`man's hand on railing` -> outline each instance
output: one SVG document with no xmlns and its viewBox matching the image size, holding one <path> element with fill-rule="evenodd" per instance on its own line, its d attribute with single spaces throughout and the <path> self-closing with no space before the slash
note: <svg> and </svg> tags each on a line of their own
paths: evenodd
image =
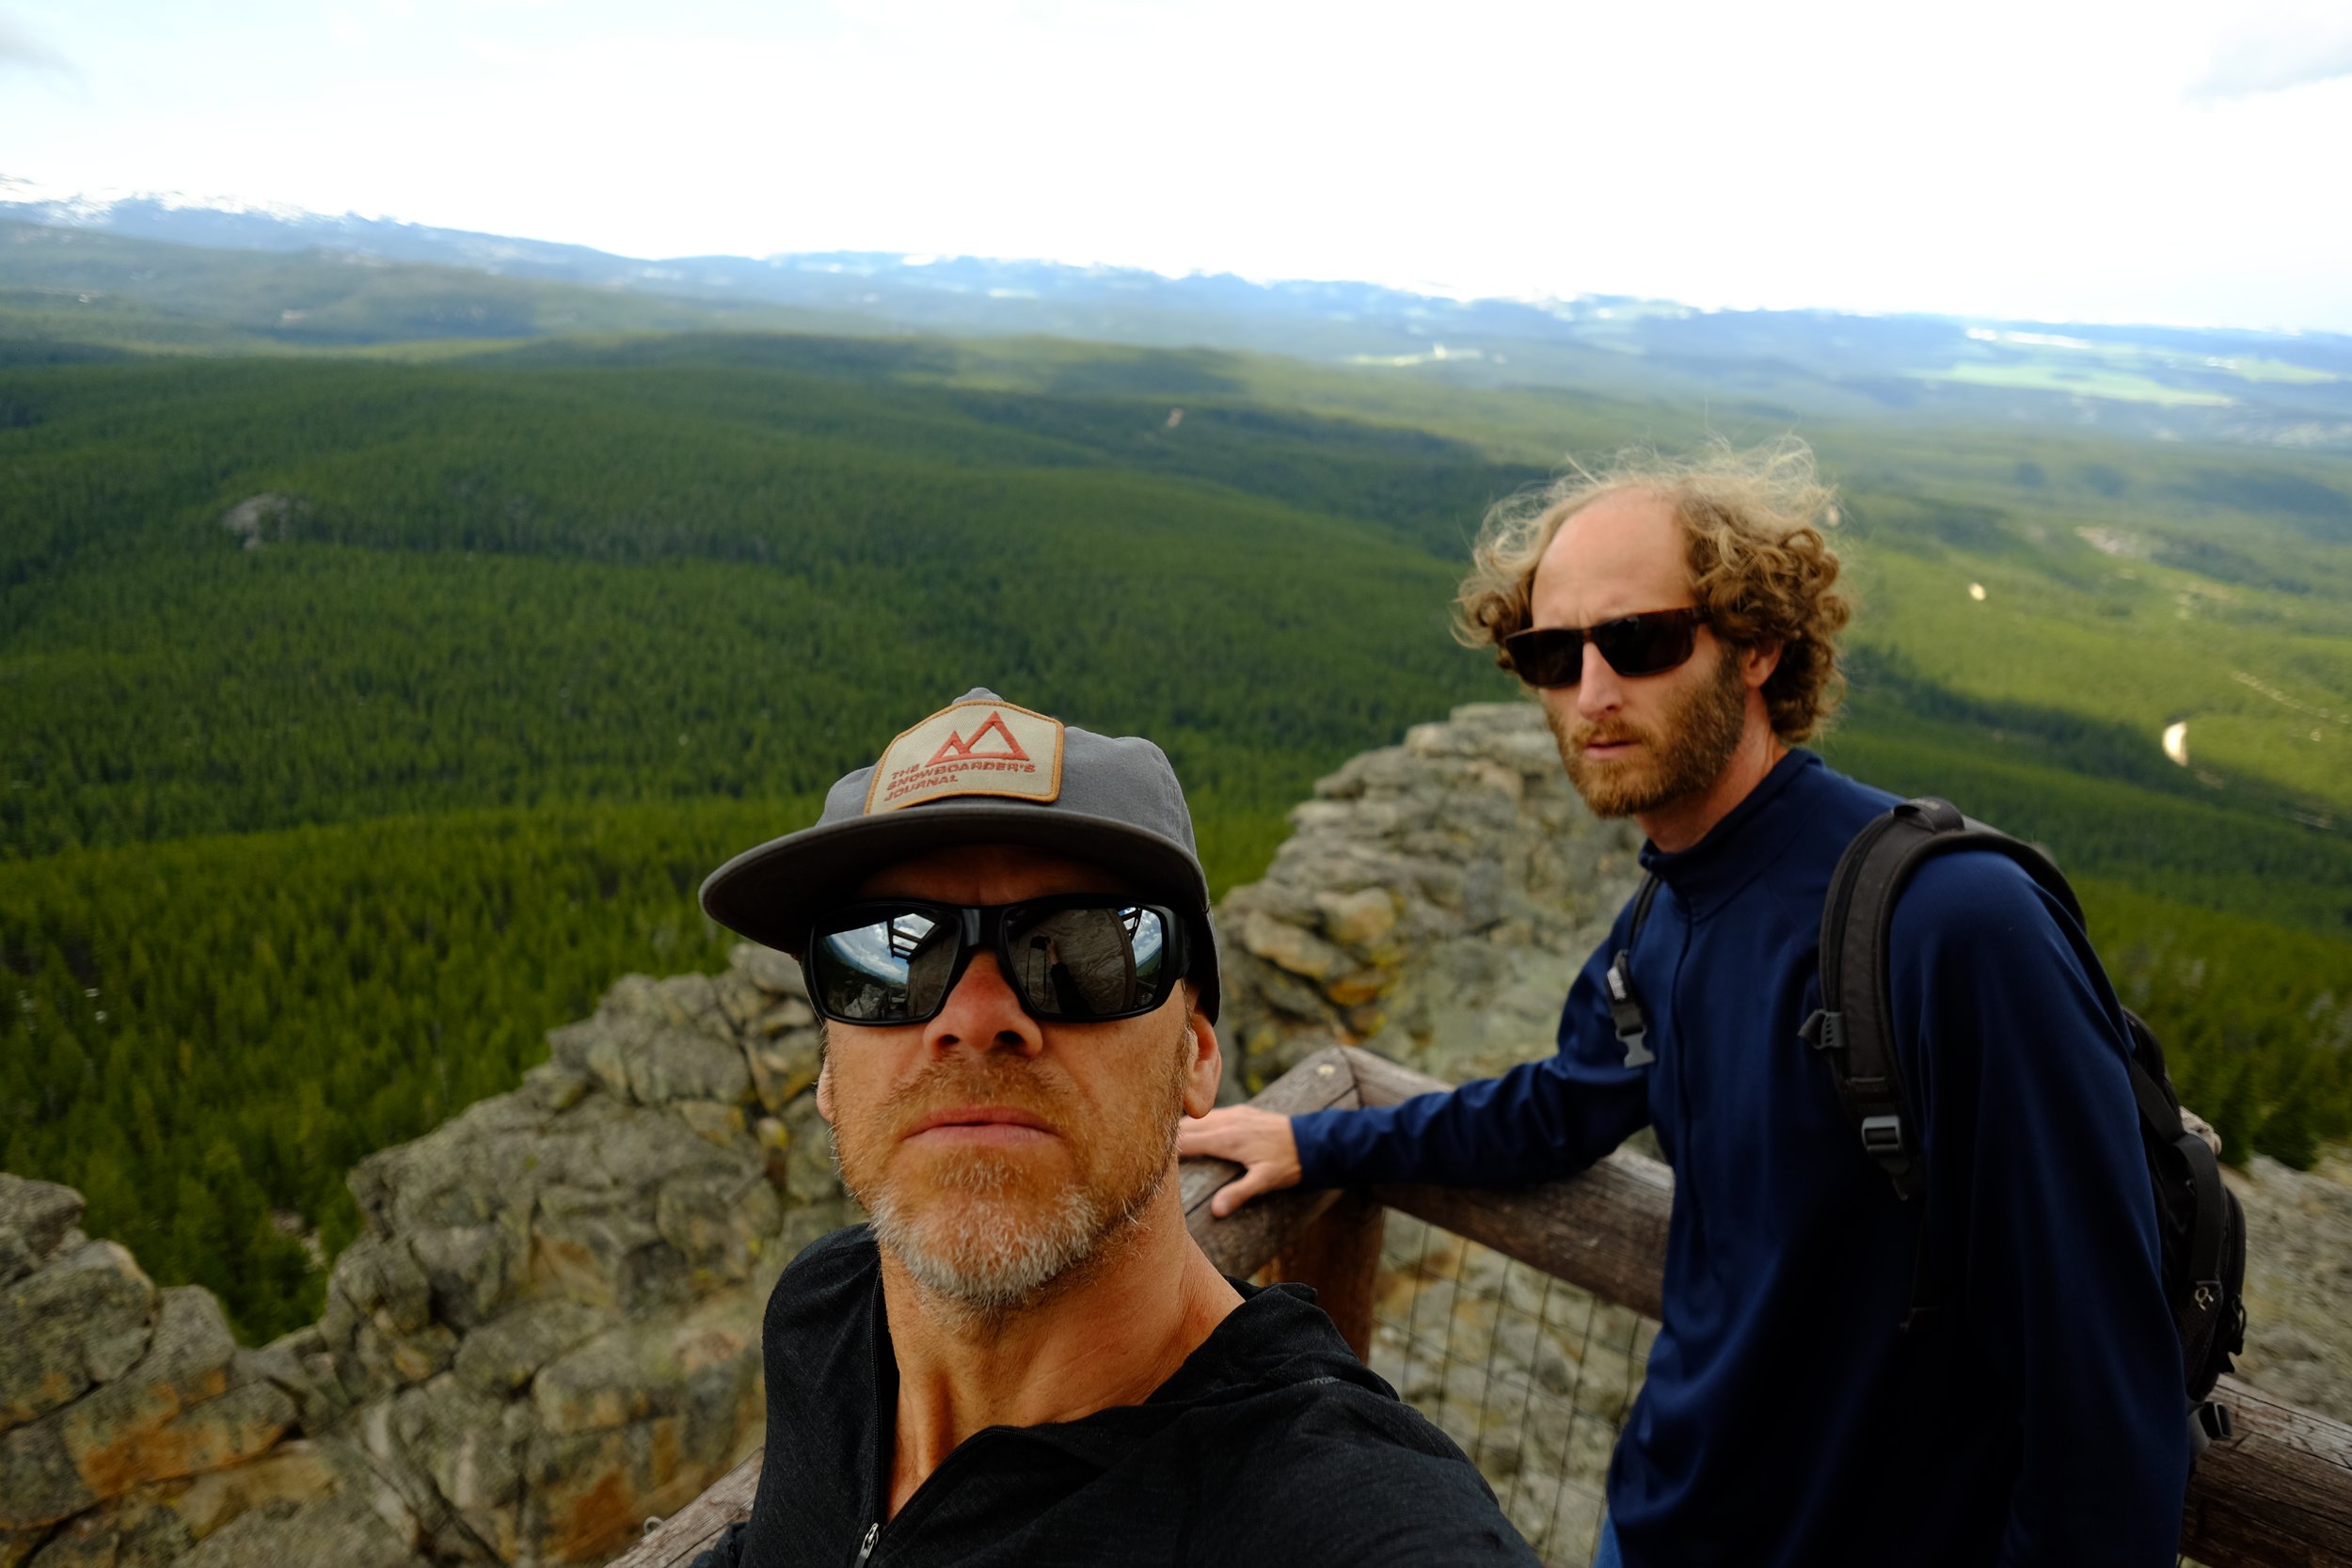
<svg viewBox="0 0 2352 1568">
<path fill-rule="evenodd" d="M 1179 1124 L 1178 1148 L 1181 1155 L 1207 1155 L 1241 1164 L 1244 1173 L 1214 1194 L 1210 1206 L 1212 1214 L 1223 1219 L 1258 1195 L 1295 1185 L 1300 1180 L 1301 1167 L 1289 1117 L 1247 1106 L 1231 1106 Z"/>
</svg>

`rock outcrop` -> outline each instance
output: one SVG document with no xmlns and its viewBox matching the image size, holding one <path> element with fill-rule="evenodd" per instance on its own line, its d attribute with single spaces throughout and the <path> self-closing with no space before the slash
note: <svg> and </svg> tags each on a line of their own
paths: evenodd
<svg viewBox="0 0 2352 1568">
<path fill-rule="evenodd" d="M 0 1174 L 0 1568 L 169 1560 L 220 1523 L 263 1499 L 322 1497 L 333 1489 L 324 1466 L 307 1444 L 279 1442 L 297 1422 L 294 1399 L 271 1377 L 267 1357 L 237 1347 L 214 1296 L 199 1288 L 158 1290 L 121 1246 L 82 1234 L 82 1197 L 63 1187 Z"/>
<path fill-rule="evenodd" d="M 0 1568 L 143 1568 L 150 1564 L 334 1564 L 336 1568 L 437 1562 L 596 1563 L 725 1472 L 758 1440 L 763 1406 L 758 1324 L 773 1277 L 799 1245 L 851 1219 L 812 1099 L 818 1038 L 796 964 L 746 946 L 723 974 L 620 980 L 592 1018 L 553 1033 L 550 1056 L 516 1092 L 481 1102 L 429 1135 L 364 1160 L 349 1178 L 365 1228 L 333 1266 L 323 1321 L 258 1352 L 238 1349 L 213 1297 L 201 1289 L 156 1290 L 121 1247 L 80 1233 L 81 1198 L 65 1188 L 0 1176 Z"/>
<path fill-rule="evenodd" d="M 2352 1423 L 2352 1164 L 2338 1150 L 2309 1172 L 2296 1172 L 2265 1156 L 2253 1156 L 2243 1170 L 2224 1170 L 2246 1212 L 2248 1239 L 2247 1303 L 2249 1320 L 2246 1351 L 2239 1360 L 2239 1374 L 2272 1395 L 2346 1423 Z"/>
<path fill-rule="evenodd" d="M 1453 1081 L 1482 1075 L 1550 1050 L 1562 1000 L 1573 976 L 1638 880 L 1639 833 L 1625 823 L 1595 820 L 1566 784 L 1555 745 L 1532 704 L 1460 706 L 1448 721 L 1414 727 L 1402 744 L 1353 758 L 1290 814 L 1294 829 L 1263 880 L 1234 890 L 1218 911 L 1225 983 L 1229 1095 L 1244 1097 L 1335 1037 Z"/>
<path fill-rule="evenodd" d="M 0 1175 L 0 1568 L 113 1568 L 599 1562 L 724 1472 L 758 1440 L 763 1402 L 758 1324 L 775 1274 L 804 1243 L 853 1218 L 813 1101 L 819 1036 L 795 963 L 743 945 L 722 974 L 622 978 L 589 1019 L 554 1031 L 549 1061 L 423 1138 L 371 1156 L 350 1174 L 364 1229 L 333 1266 L 322 1322 L 256 1352 L 236 1347 L 214 1298 L 199 1289 L 156 1289 L 123 1248 L 81 1232 L 81 1198 L 63 1187 Z M 1292 814 L 1295 832 L 1263 881 L 1236 890 L 1219 911 L 1231 1097 L 1245 1094 L 1336 1037 L 1457 1081 L 1548 1052 L 1565 986 L 1638 878 L 1631 829 L 1593 820 L 1573 796 L 1533 707 L 1470 706 L 1344 766 Z M 1416 1359 L 1390 1325 L 1375 1360 L 1539 1510 L 1518 1521 L 1533 1538 L 1584 1543 L 1610 1429 L 1637 1387 L 1644 1327 L 1564 1288 L 1507 1278 L 1498 1258 L 1458 1258 L 1398 1250 L 1386 1292 L 1430 1287 L 1423 1307 L 1482 1346 L 1475 1370 Z M 2252 1382 L 2312 1408 L 2352 1421 L 2352 1166 L 2299 1175 L 2260 1159 L 2233 1178 L 2249 1215 Z M 1552 1398 L 1544 1422 L 1487 1393 L 1494 1377 L 1517 1377 Z"/>
</svg>

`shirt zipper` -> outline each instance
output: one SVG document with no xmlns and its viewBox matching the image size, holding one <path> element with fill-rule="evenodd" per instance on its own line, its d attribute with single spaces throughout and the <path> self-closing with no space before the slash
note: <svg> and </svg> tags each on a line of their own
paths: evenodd
<svg viewBox="0 0 2352 1568">
<path fill-rule="evenodd" d="M 973 1445 L 979 1439 L 1020 1435 L 1022 1429 L 1000 1426 L 984 1428 L 952 1450 L 942 1463 L 917 1488 L 890 1522 L 928 1513 L 940 1490 L 940 1480 L 963 1463 Z M 883 1521 L 877 1520 L 869 1525 L 851 1568 L 866 1568 L 878 1543 Z"/>
</svg>

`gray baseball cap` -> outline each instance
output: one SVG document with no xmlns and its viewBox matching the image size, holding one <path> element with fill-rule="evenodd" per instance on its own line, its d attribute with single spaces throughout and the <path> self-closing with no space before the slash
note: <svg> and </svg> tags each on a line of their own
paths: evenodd
<svg viewBox="0 0 2352 1568">
<path fill-rule="evenodd" d="M 1166 902 L 1194 925 L 1196 956 L 1190 971 L 1204 1017 L 1216 1018 L 1219 989 L 1207 885 L 1183 791 L 1167 755 L 1149 738 L 1099 736 L 977 689 L 895 737 L 877 763 L 848 774 L 831 788 L 818 824 L 738 854 L 703 882 L 699 900 L 709 917 L 755 941 L 800 957 L 814 918 L 845 900 L 868 875 L 891 863 L 945 847 L 979 842 L 1025 846 L 1097 863 L 1131 883 L 1137 895 Z"/>
</svg>

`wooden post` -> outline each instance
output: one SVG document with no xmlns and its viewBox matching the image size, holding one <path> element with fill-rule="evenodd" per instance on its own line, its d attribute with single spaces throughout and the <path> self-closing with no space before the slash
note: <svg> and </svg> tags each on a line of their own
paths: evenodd
<svg viewBox="0 0 2352 1568">
<path fill-rule="evenodd" d="M 1200 1156 L 1183 1161 L 1179 1189 L 1190 1233 L 1221 1273 L 1245 1279 L 1264 1267 L 1286 1240 L 1302 1232 L 1338 1200 L 1334 1191 L 1294 1188 L 1262 1196 L 1222 1220 L 1212 1216 L 1209 1205 L 1215 1192 L 1241 1174 L 1239 1164 Z M 1349 1051 L 1328 1046 L 1310 1055 L 1250 1101 L 1252 1105 L 1288 1116 L 1329 1108 L 1355 1108 L 1360 1103 Z"/>
<path fill-rule="evenodd" d="M 2196 1464 L 2185 1501 L 2182 1550 L 2209 1568 L 2264 1568 L 2267 1565 L 2352 1563 L 2352 1429 L 2265 1394 L 2234 1378 L 2224 1378 L 2213 1396 L 2231 1410 L 2235 1434 L 2210 1447 Z"/>
<path fill-rule="evenodd" d="M 1372 1194 L 1385 1205 L 1477 1243 L 1654 1319 L 1661 1313 L 1661 1289 L 1673 1188 L 1672 1174 L 1664 1164 L 1632 1151 L 1617 1150 L 1576 1177 L 1522 1188 L 1451 1188 L 1419 1184 L 1375 1185 Z M 1346 1052 L 1363 1106 L 1384 1106 L 1447 1087 L 1442 1082 L 1359 1050 Z"/>
<path fill-rule="evenodd" d="M 1314 1288 L 1318 1302 L 1359 1359 L 1369 1360 L 1375 1320 L 1375 1292 L 1385 1223 L 1385 1210 L 1363 1192 L 1347 1192 L 1302 1232 L 1286 1242 L 1268 1268 L 1274 1281 L 1295 1281 Z"/>
<path fill-rule="evenodd" d="M 731 1524 L 748 1518 L 764 1461 L 764 1451 L 756 1450 L 693 1501 L 651 1530 L 639 1544 L 611 1561 L 610 1568 L 685 1568 Z"/>
</svg>

